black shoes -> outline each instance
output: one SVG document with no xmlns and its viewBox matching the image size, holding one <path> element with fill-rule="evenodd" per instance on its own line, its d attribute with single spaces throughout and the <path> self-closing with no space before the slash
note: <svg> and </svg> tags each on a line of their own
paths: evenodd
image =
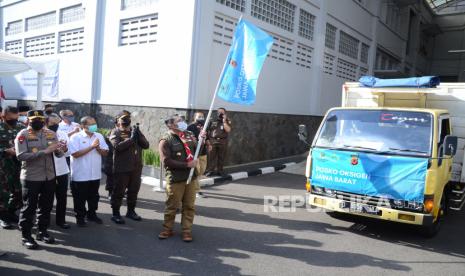
<svg viewBox="0 0 465 276">
<path fill-rule="evenodd" d="M 102 224 L 103 223 L 102 219 L 100 219 L 96 214 L 92 214 L 94 215 L 87 216 L 87 220 L 90 221 L 92 221 L 98 224 Z"/>
<path fill-rule="evenodd" d="M 141 221 L 142 219 L 135 211 L 134 209 L 128 209 L 126 216 L 126 217 L 136 221 Z"/>
<path fill-rule="evenodd" d="M 39 246 L 35 240 L 29 235 L 30 236 L 23 236 L 21 242 L 22 240 L 22 245 L 28 249 L 29 249 L 33 250 L 38 248 Z"/>
<path fill-rule="evenodd" d="M 125 222 L 123 218 L 119 215 L 113 215 L 111 219 L 114 223 L 119 224 L 125 224 Z"/>
<path fill-rule="evenodd" d="M 119 210 L 115 209 L 113 209 L 113 214 L 111 219 L 114 223 L 119 224 L 125 224 L 125 222 L 123 218 L 121 217 L 120 212 Z"/>
<path fill-rule="evenodd" d="M 77 226 L 80 227 L 86 227 L 87 225 L 86 221 L 85 220 L 85 219 L 78 218 L 76 222 Z"/>
<path fill-rule="evenodd" d="M 37 241 L 42 241 L 48 244 L 52 244 L 55 243 L 55 239 L 51 236 L 49 235 L 47 231 L 41 231 L 37 233 L 36 238 Z"/>
<path fill-rule="evenodd" d="M 56 223 L 57 226 L 61 228 L 67 230 L 65 229 L 70 229 L 71 227 L 69 224 L 65 223 Z"/>
</svg>

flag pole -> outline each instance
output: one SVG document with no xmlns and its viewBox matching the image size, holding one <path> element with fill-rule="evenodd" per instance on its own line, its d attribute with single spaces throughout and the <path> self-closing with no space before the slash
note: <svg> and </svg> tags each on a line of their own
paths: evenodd
<svg viewBox="0 0 465 276">
<path fill-rule="evenodd" d="M 208 114 L 204 124 L 203 131 L 207 131 L 208 127 L 209 127 L 210 121 L 211 116 L 214 105 L 218 91 L 220 85 L 226 68 L 230 61 L 230 52 L 228 52 L 228 55 L 223 66 L 221 73 L 216 86 L 212 100 L 210 105 Z M 203 143 L 204 143 L 205 139 L 202 135 L 199 135 L 199 140 L 196 149 L 194 157 L 194 160 L 197 160 Z M 188 179 L 186 183 L 186 184 L 190 184 L 191 181 L 194 173 L 195 168 L 191 168 L 190 171 Z M 241 13 L 240 19 L 239 17 L 238 22 L 240 22 L 243 17 Z"/>
<path fill-rule="evenodd" d="M 221 74 L 218 80 L 211 103 L 210 105 L 208 114 L 204 124 L 203 131 L 205 131 L 208 129 L 212 112 L 216 98 L 217 93 L 221 82 L 224 71 L 226 67 L 229 63 L 230 58 L 228 53 L 228 57 L 227 57 L 222 69 Z M 203 143 L 204 143 L 205 139 L 202 135 L 199 135 L 199 140 L 196 149 L 194 157 L 194 160 L 197 160 Z M 195 167 L 190 169 L 189 177 L 186 184 L 190 184 L 191 181 L 193 176 L 194 171 Z"/>
</svg>

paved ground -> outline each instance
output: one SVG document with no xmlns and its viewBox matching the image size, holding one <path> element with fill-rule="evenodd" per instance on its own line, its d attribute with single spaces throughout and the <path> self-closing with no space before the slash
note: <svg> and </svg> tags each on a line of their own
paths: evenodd
<svg viewBox="0 0 465 276">
<path fill-rule="evenodd" d="M 19 246 L 19 232 L 0 230 L 0 248 L 11 252 L 8 257 L 0 257 L 0 275 L 25 275 L 29 273 L 36 275 L 83 275 L 90 274 L 113 275 L 151 275 L 155 274 L 196 275 L 395 275 L 409 274 L 422 275 L 463 275 L 465 271 L 465 212 L 449 217 L 442 232 L 435 239 L 427 240 L 417 236 L 415 229 L 387 223 L 379 223 L 347 217 L 336 219 L 325 213 L 311 213 L 301 206 L 295 212 L 279 213 L 264 213 L 264 195 L 303 195 L 305 178 L 300 175 L 288 173 L 276 173 L 205 189 L 208 198 L 198 200 L 198 214 L 194 231 L 195 242 L 188 244 L 183 243 L 178 235 L 167 241 L 160 241 L 155 237 L 161 229 L 161 224 L 164 195 L 153 192 L 145 185 L 141 192 L 140 213 L 145 219 L 142 223 L 130 222 L 124 226 L 116 226 L 110 222 L 110 210 L 106 199 L 101 200 L 100 211 L 105 225 L 95 225 L 82 229 L 75 227 L 73 219 L 73 229 L 66 231 L 51 230 L 59 241 L 57 245 L 44 245 L 40 251 L 28 251 Z"/>
</svg>

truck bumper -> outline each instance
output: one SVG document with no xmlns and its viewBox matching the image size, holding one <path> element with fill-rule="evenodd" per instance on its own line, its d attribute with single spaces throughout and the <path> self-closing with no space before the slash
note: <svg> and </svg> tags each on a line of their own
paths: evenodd
<svg viewBox="0 0 465 276">
<path fill-rule="evenodd" d="M 328 197 L 317 195 L 311 194 L 307 194 L 307 203 L 312 206 L 322 208 L 328 210 L 345 213 L 377 219 L 409 224 L 427 226 L 433 224 L 434 220 L 433 215 L 429 214 L 418 213 L 400 210 L 393 209 L 382 207 L 377 207 L 379 211 L 377 215 L 358 212 L 352 212 L 348 209 L 344 208 L 341 208 L 345 201 L 341 199 Z"/>
</svg>

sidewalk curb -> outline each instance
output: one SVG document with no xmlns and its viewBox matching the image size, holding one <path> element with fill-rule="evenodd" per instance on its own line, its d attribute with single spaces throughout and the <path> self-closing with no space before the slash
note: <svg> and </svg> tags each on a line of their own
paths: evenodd
<svg viewBox="0 0 465 276">
<path fill-rule="evenodd" d="M 219 177 L 207 178 L 199 180 L 199 184 L 201 188 L 204 187 L 208 187 L 212 186 L 228 181 L 232 181 L 242 179 L 246 179 L 253 176 L 263 175 L 273 173 L 287 168 L 296 164 L 296 162 L 291 162 L 280 165 L 260 168 L 255 170 L 236 172 L 229 174 L 223 177 Z M 159 186 L 160 180 L 156 178 L 147 176 L 142 176 L 142 184 L 148 185 L 154 187 L 153 191 L 164 191 Z M 165 181 L 163 181 L 163 185 L 166 185 Z"/>
</svg>

